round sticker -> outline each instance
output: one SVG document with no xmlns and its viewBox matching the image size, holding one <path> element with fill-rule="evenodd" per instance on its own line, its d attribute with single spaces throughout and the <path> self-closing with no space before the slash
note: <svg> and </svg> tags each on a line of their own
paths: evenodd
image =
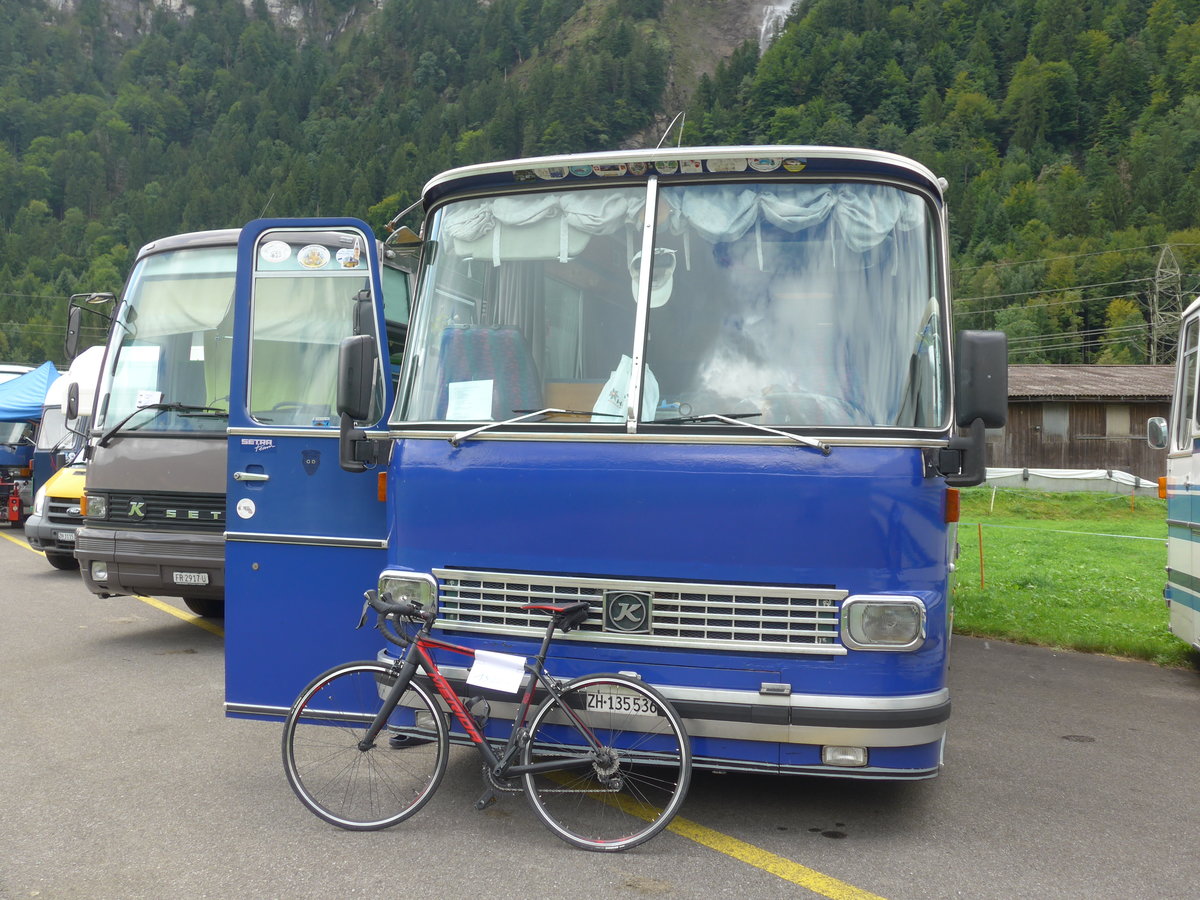
<svg viewBox="0 0 1200 900">
<path fill-rule="evenodd" d="M 239 500 L 235 507 L 237 515 L 243 519 L 250 519 L 256 514 L 256 506 L 253 500 L 246 498 Z"/>
<path fill-rule="evenodd" d="M 297 259 L 302 266 L 309 269 L 317 269 L 325 267 L 330 262 L 330 252 L 325 246 L 312 244 L 304 247 L 297 253 Z"/>
<path fill-rule="evenodd" d="M 269 263 L 280 263 L 287 260 L 291 254 L 291 247 L 287 242 L 280 240 L 274 240 L 266 243 L 260 248 L 260 256 L 263 261 Z"/>
<path fill-rule="evenodd" d="M 337 262 L 342 269 L 350 269 L 357 268 L 360 264 L 361 253 L 357 246 L 355 248 L 344 248 L 337 250 L 336 255 Z"/>
</svg>

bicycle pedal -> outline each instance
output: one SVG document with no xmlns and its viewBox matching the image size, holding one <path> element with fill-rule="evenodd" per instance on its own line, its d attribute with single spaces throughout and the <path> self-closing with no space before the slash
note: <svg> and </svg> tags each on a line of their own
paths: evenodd
<svg viewBox="0 0 1200 900">
<path fill-rule="evenodd" d="M 475 809 L 480 812 L 494 803 L 497 799 L 495 790 L 489 789 L 482 794 L 475 804 Z"/>
</svg>

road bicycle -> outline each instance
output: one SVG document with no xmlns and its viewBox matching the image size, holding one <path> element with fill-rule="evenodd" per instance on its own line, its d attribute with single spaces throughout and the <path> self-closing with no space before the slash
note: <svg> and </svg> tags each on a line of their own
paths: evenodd
<svg viewBox="0 0 1200 900">
<path fill-rule="evenodd" d="M 482 756 L 486 789 L 475 807 L 482 810 L 501 792 L 524 792 L 533 811 L 552 832 L 575 847 L 597 851 L 622 851 L 645 842 L 666 828 L 683 804 L 691 778 L 691 749 L 681 716 L 657 689 L 628 674 L 591 674 L 562 683 L 545 672 L 544 663 L 555 631 L 568 632 L 586 620 L 591 610 L 587 601 L 524 606 L 551 617 L 534 661 L 455 645 L 431 636 L 437 610 L 369 590 L 360 627 L 371 607 L 378 613 L 376 626 L 390 642 L 406 649 L 395 662 L 372 660 L 340 664 L 317 677 L 300 693 L 287 716 L 281 745 L 288 782 L 303 804 L 321 819 L 348 830 L 373 830 L 392 826 L 412 816 L 430 800 L 446 771 L 450 740 L 449 715 Z M 435 663 L 434 650 L 473 657 L 472 669 L 484 683 L 506 666 L 516 666 L 507 689 L 521 694 L 506 743 L 484 736 L 491 701 L 484 697 L 462 700 Z"/>
</svg>

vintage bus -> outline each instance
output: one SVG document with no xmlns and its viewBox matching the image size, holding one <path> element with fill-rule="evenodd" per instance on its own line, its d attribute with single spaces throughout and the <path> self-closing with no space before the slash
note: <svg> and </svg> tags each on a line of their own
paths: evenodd
<svg viewBox="0 0 1200 900">
<path fill-rule="evenodd" d="M 1167 579 L 1163 595 L 1169 609 L 1169 627 L 1173 634 L 1200 651 L 1200 557 L 1197 553 L 1197 542 L 1200 531 L 1200 424 L 1197 408 L 1198 348 L 1200 344 L 1200 300 L 1196 300 L 1183 314 L 1178 348 L 1175 389 L 1169 424 L 1165 419 L 1156 416 L 1148 421 L 1147 440 L 1153 448 L 1167 450 L 1167 472 L 1159 494 L 1167 499 L 1168 532 L 1167 549 Z"/>
<path fill-rule="evenodd" d="M 561 678 L 606 669 L 635 674 L 660 688 L 686 717 L 697 765 L 728 770 L 911 779 L 937 774 L 951 705 L 946 680 L 958 486 L 980 482 L 984 473 L 984 429 L 1004 424 L 1007 347 L 1002 333 L 951 331 L 945 183 L 915 161 L 881 151 L 775 146 L 613 152 L 480 164 L 443 173 L 425 185 L 412 323 L 397 385 L 387 379 L 373 234 L 354 220 L 260 220 L 243 227 L 239 249 L 229 434 L 226 709 L 231 716 L 278 717 L 311 676 L 338 661 L 381 654 L 378 634 L 353 630 L 366 588 L 417 596 L 434 584 L 443 634 L 481 649 L 531 655 L 544 625 L 526 604 L 588 599 L 594 616 L 557 643 L 548 668 Z M 260 390 L 282 397 L 289 378 L 297 399 L 341 420 L 340 431 L 281 424 L 261 412 Z M 271 324 L 286 314 L 304 323 L 277 348 Z M 483 693 L 496 733 L 512 700 Z M 475 694 L 449 658 L 443 668 L 464 696 Z M 340 245 L 315 236 L 342 232 Z M 336 368 L 330 344 L 341 336 Z"/>
</svg>

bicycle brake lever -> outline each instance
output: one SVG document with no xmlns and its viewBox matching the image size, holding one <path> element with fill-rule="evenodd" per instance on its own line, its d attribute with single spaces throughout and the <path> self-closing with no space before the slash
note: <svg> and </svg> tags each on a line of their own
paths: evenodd
<svg viewBox="0 0 1200 900">
<path fill-rule="evenodd" d="M 372 592 L 368 591 L 364 595 L 365 598 L 361 613 L 360 618 L 356 626 L 355 625 L 356 630 L 360 629 L 366 624 L 368 610 L 370 606 L 370 596 Z"/>
</svg>

